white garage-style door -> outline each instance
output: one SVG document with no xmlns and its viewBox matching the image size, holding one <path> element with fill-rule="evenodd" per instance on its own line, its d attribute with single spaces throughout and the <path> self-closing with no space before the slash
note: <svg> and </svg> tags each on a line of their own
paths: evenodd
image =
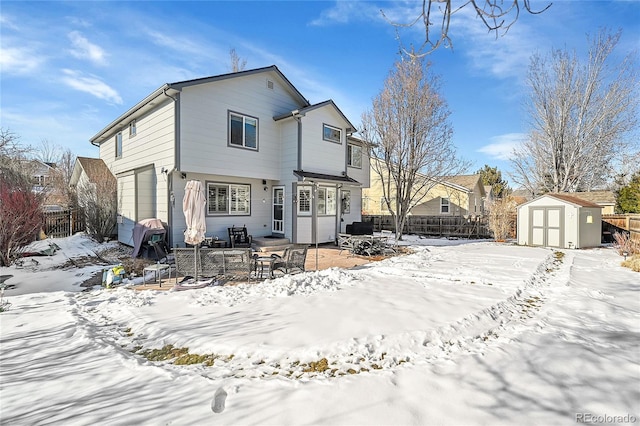
<svg viewBox="0 0 640 426">
<path fill-rule="evenodd" d="M 535 246 L 555 247 L 559 248 L 563 246 L 564 208 L 565 207 L 530 207 L 530 238 L 531 244 Z"/>
</svg>

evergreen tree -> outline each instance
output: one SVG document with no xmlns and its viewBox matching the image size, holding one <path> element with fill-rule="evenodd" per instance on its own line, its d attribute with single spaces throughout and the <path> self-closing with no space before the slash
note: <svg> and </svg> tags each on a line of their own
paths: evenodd
<svg viewBox="0 0 640 426">
<path fill-rule="evenodd" d="M 483 185 L 492 187 L 491 191 L 494 197 L 501 198 L 511 192 L 506 181 L 502 179 L 501 173 L 497 167 L 491 167 L 485 164 L 486 165 L 475 173 L 481 175 L 481 178 Z"/>
<path fill-rule="evenodd" d="M 640 172 L 636 172 L 632 177 L 629 184 L 620 188 L 617 192 L 616 209 L 618 213 L 640 213 Z"/>
</svg>

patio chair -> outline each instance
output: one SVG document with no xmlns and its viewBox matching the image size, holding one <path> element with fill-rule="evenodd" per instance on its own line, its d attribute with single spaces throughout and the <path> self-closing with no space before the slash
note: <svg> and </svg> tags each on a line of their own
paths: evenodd
<svg viewBox="0 0 640 426">
<path fill-rule="evenodd" d="M 202 266 L 199 257 L 200 257 L 193 248 L 174 248 L 173 250 L 175 262 L 176 274 L 175 273 L 176 281 L 176 285 L 178 282 L 178 277 L 181 276 L 199 277 L 202 273 Z"/>
<path fill-rule="evenodd" d="M 303 272 L 305 271 L 305 265 L 308 248 L 306 245 L 302 246 L 287 247 L 284 251 L 283 255 L 274 254 L 270 255 L 275 258 L 270 267 L 270 276 L 275 277 L 275 271 L 279 271 L 285 274 L 289 274 L 294 271 Z"/>
<path fill-rule="evenodd" d="M 252 240 L 252 236 L 248 234 L 246 226 L 242 227 L 234 227 L 228 228 L 229 239 L 231 248 L 251 248 Z"/>
</svg>

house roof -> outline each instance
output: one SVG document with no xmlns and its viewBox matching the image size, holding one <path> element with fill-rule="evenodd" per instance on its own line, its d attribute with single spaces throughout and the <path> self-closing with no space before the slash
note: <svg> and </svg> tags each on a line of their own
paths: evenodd
<svg viewBox="0 0 640 426">
<path fill-rule="evenodd" d="M 478 185 L 484 190 L 484 185 L 480 182 L 482 177 L 478 174 L 474 174 L 472 175 L 460 175 L 448 176 L 443 178 L 448 182 L 461 186 L 471 191 Z"/>
<path fill-rule="evenodd" d="M 589 191 L 587 192 L 577 192 L 571 193 L 565 192 L 559 193 L 563 195 L 567 195 L 575 197 L 601 205 L 616 205 L 616 197 L 613 191 Z"/>
<path fill-rule="evenodd" d="M 298 110 L 295 110 L 282 114 L 273 117 L 274 120 L 277 121 L 287 118 L 301 115 L 302 117 L 306 113 L 315 109 L 321 108 L 328 105 L 333 106 L 334 108 L 339 114 L 349 125 L 349 129 L 352 133 L 358 131 L 355 127 L 342 112 L 337 106 L 332 99 L 304 107 Z"/>
<path fill-rule="evenodd" d="M 106 175 L 108 179 L 116 179 L 102 159 L 83 157 L 77 157 L 76 164 L 72 176 L 71 182 L 76 184 L 80 177 L 78 166 L 79 165 L 91 182 L 95 182 L 100 179 L 104 179 Z"/>
<path fill-rule="evenodd" d="M 360 182 L 352 178 L 347 175 L 334 175 L 318 173 L 304 171 L 302 170 L 294 170 L 294 174 L 301 178 L 305 179 L 345 183 L 360 185 Z"/>
<path fill-rule="evenodd" d="M 146 113 L 156 107 L 159 102 L 157 98 L 177 100 L 172 96 L 179 93 L 183 88 L 195 85 L 208 83 L 260 73 L 274 72 L 278 75 L 289 89 L 295 98 L 297 98 L 301 105 L 305 107 L 310 105 L 309 101 L 302 95 L 275 65 L 249 70 L 183 81 L 171 83 L 165 83 L 131 108 L 117 118 L 91 138 L 90 142 L 95 145 L 99 145 L 134 119 Z"/>
</svg>

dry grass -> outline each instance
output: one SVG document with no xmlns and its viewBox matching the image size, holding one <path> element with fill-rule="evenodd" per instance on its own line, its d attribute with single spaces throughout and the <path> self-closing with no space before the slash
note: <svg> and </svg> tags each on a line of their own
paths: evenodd
<svg viewBox="0 0 640 426">
<path fill-rule="evenodd" d="M 630 269 L 636 272 L 640 272 L 640 254 L 636 254 L 638 255 L 634 255 L 621 263 L 622 266 Z"/>
</svg>

